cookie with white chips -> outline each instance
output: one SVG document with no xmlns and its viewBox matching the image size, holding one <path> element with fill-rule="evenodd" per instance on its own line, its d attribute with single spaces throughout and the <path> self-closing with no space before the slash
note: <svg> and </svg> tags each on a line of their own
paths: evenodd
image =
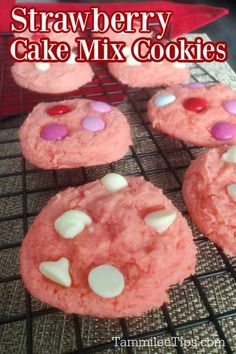
<svg viewBox="0 0 236 354">
<path fill-rule="evenodd" d="M 20 254 L 21 273 L 24 283 L 33 296 L 68 313 L 75 313 L 103 317 L 137 316 L 150 309 L 160 306 L 168 300 L 167 291 L 171 284 L 180 283 L 188 276 L 194 272 L 196 251 L 193 241 L 191 232 L 185 220 L 168 199 L 163 195 L 162 191 L 140 177 L 131 177 L 127 178 L 115 173 L 110 173 L 101 179 L 77 188 L 69 188 L 53 197 L 37 217 L 24 239 Z"/>
<path fill-rule="evenodd" d="M 124 47 L 123 52 L 126 57 L 126 62 L 111 62 L 108 64 L 108 68 L 111 74 L 122 83 L 127 85 L 131 87 L 145 87 L 168 86 L 180 84 L 186 82 L 189 78 L 189 71 L 185 63 L 180 63 L 176 62 L 172 63 L 165 60 L 161 62 L 144 62 L 142 63 L 136 60 L 132 55 L 130 47 Z"/>
<path fill-rule="evenodd" d="M 224 147 L 212 149 L 202 154 L 191 164 L 186 173 L 183 185 L 183 196 L 188 210 L 194 222 L 199 228 L 210 240 L 214 242 L 225 251 L 229 255 L 236 255 L 236 165 L 236 145 L 229 147 Z"/>
<path fill-rule="evenodd" d="M 67 62 L 59 62 L 55 63 L 43 62 L 16 62 L 11 69 L 12 76 L 17 84 L 22 87 L 36 92 L 54 94 L 64 93 L 73 91 L 84 85 L 92 80 L 94 74 L 89 64 L 85 62 L 83 63 L 79 63 L 75 61 L 76 55 L 73 51 Z"/>
</svg>

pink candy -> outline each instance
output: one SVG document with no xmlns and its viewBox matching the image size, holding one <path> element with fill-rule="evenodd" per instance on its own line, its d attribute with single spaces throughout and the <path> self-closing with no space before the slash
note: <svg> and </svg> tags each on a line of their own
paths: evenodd
<svg viewBox="0 0 236 354">
<path fill-rule="evenodd" d="M 85 130 L 93 132 L 100 131 L 104 129 L 105 128 L 105 124 L 104 120 L 98 117 L 88 116 L 81 121 L 81 127 Z"/>
<path fill-rule="evenodd" d="M 108 104 L 104 102 L 96 101 L 94 101 L 89 104 L 89 105 L 92 110 L 99 113 L 109 113 L 112 109 L 112 107 Z"/>
<path fill-rule="evenodd" d="M 236 136 L 236 126 L 230 123 L 226 122 L 218 122 L 212 126 L 211 131 L 211 135 L 216 139 L 226 141 L 224 140 L 229 140 Z"/>
<path fill-rule="evenodd" d="M 225 110 L 226 111 L 231 114 L 236 115 L 236 100 L 226 100 L 222 102 L 222 105 Z"/>
<path fill-rule="evenodd" d="M 68 131 L 66 126 L 62 124 L 56 123 L 50 123 L 42 128 L 40 135 L 41 137 L 42 138 L 46 140 L 51 140 L 55 141 L 56 140 L 60 140 L 64 138 L 68 135 Z"/>
<path fill-rule="evenodd" d="M 199 89 L 197 88 L 203 88 L 206 86 L 202 83 L 198 82 L 195 82 L 187 84 L 186 83 L 185 87 L 194 89 L 195 88 Z"/>
</svg>

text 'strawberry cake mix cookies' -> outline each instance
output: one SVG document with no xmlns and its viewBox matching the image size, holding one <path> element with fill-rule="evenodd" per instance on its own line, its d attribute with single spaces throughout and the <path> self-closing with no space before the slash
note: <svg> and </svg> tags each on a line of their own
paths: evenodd
<svg viewBox="0 0 236 354">
<path fill-rule="evenodd" d="M 12 75 L 17 84 L 22 87 L 36 92 L 54 94 L 64 93 L 73 91 L 84 85 L 92 80 L 94 74 L 89 64 L 85 62 L 83 63 L 77 63 L 75 60 L 76 54 L 72 52 L 70 59 L 66 62 L 49 63 L 47 62 L 18 62 L 13 65 L 11 69 Z"/>
<path fill-rule="evenodd" d="M 165 60 L 161 62 L 144 62 L 142 63 L 138 61 L 132 56 L 130 47 L 124 47 L 123 52 L 126 57 L 126 62 L 112 62 L 108 63 L 108 68 L 111 74 L 122 83 L 127 85 L 131 87 L 146 87 L 167 86 L 176 85 L 188 81 L 189 77 L 189 71 L 187 68 L 185 63 L 181 63 L 177 62 L 171 63 Z"/>
<path fill-rule="evenodd" d="M 202 154 L 191 164 L 186 173 L 183 186 L 183 194 L 186 206 L 194 222 L 206 236 L 224 250 L 227 254 L 236 256 L 236 145 L 229 147 L 221 147 L 216 149 L 212 149 L 207 152 Z"/>
<path fill-rule="evenodd" d="M 74 99 L 57 102 L 41 103 L 36 106 L 26 119 L 20 129 L 19 134 L 22 152 L 26 159 L 34 165 L 47 169 L 70 168 L 103 164 L 118 160 L 124 156 L 132 143 L 130 132 L 130 127 L 125 116 L 116 108 L 109 105 L 103 102 L 93 101 L 85 99 Z"/>
<path fill-rule="evenodd" d="M 137 316 L 150 309 L 160 306 L 169 299 L 166 292 L 171 284 L 180 283 L 195 271 L 196 251 L 191 232 L 186 221 L 169 200 L 163 195 L 162 191 L 140 177 L 133 177 L 125 178 L 119 174 L 111 173 L 101 179 L 77 188 L 69 188 L 53 197 L 35 220 L 24 240 L 20 254 L 20 264 L 21 274 L 26 286 L 33 296 L 45 302 L 66 312 L 102 317 L 112 317 Z"/>
<path fill-rule="evenodd" d="M 217 84 L 206 86 L 201 83 L 191 83 L 184 86 L 171 87 L 167 89 L 160 91 L 152 97 L 148 104 L 148 118 L 153 127 L 171 136 L 181 140 L 195 145 L 209 147 L 216 147 L 220 145 L 231 144 L 236 144 L 236 94 L 232 89 L 222 84 Z"/>
</svg>

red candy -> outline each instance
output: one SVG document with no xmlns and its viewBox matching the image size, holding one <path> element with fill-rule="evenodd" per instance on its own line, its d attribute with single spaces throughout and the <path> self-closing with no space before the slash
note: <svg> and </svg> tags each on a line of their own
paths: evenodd
<svg viewBox="0 0 236 354">
<path fill-rule="evenodd" d="M 31 38 L 33 41 L 40 41 L 40 39 L 48 37 L 47 36 L 47 34 L 41 33 L 37 33 L 37 32 L 33 34 Z"/>
<path fill-rule="evenodd" d="M 199 113 L 205 110 L 207 106 L 207 102 L 204 98 L 198 97 L 193 97 L 186 99 L 183 103 L 184 109 L 191 111 L 198 113 Z"/>
<path fill-rule="evenodd" d="M 57 106 L 53 106 L 47 110 L 47 113 L 52 116 L 55 116 L 65 114 L 72 111 L 71 107 L 70 107 L 66 105 L 55 105 Z"/>
</svg>

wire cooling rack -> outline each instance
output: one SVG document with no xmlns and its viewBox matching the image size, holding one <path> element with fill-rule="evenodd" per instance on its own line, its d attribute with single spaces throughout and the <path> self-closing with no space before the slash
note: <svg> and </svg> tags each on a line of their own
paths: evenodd
<svg viewBox="0 0 236 354">
<path fill-rule="evenodd" d="M 63 96 L 39 95 L 17 87 L 10 75 L 10 62 L 7 58 L 6 47 L 10 37 L 6 35 L 0 38 L 1 67 L 0 88 L 0 97 L 1 117 L 9 119 L 0 121 L 0 228 L 1 232 L 0 245 L 0 353 L 26 353 L 43 354 L 72 353 L 169 353 L 236 353 L 236 259 L 226 255 L 200 233 L 192 223 L 185 208 L 181 194 L 181 187 L 183 175 L 190 162 L 203 150 L 192 145 L 187 145 L 153 130 L 146 119 L 146 111 L 147 101 L 156 90 L 142 89 L 130 89 L 116 81 L 107 70 L 105 65 L 94 65 L 95 77 L 94 81 L 78 91 Z M 193 231 L 194 239 L 198 249 L 198 259 L 196 275 L 187 279 L 182 286 L 172 286 L 169 292 L 170 302 L 159 310 L 153 310 L 138 318 L 114 319 L 99 319 L 74 315 L 67 315 L 36 300 L 25 290 L 19 275 L 18 253 L 22 240 L 34 218 L 52 195 L 59 190 L 72 185 L 77 186 L 99 178 L 111 170 L 126 175 L 142 175 L 156 186 L 160 187 L 187 219 Z M 92 99 L 105 101 L 118 107 L 127 117 L 132 128 L 133 146 L 123 159 L 112 164 L 95 167 L 54 171 L 43 171 L 32 166 L 25 161 L 20 152 L 17 131 L 27 113 L 40 101 L 58 100 L 64 97 L 88 97 Z M 142 340 L 152 338 L 158 340 L 158 347 L 152 347 L 150 342 L 139 342 L 140 346 L 115 348 L 114 337 Z M 195 64 L 191 65 L 192 81 L 212 83 L 216 80 L 201 67 Z M 171 344 L 173 337 L 178 338 Z"/>
</svg>

